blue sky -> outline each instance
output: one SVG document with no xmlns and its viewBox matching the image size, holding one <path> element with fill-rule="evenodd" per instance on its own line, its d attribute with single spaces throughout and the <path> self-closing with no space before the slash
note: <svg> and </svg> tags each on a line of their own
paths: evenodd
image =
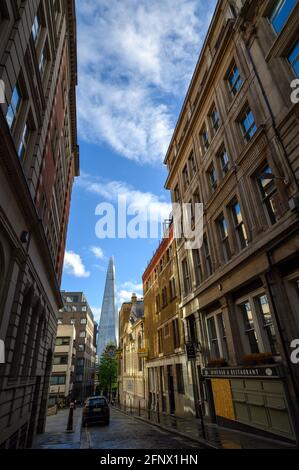
<svg viewBox="0 0 299 470">
<path fill-rule="evenodd" d="M 99 319 L 108 260 L 111 255 L 115 256 L 118 298 L 119 305 L 130 298 L 132 291 L 142 296 L 142 275 L 158 244 L 158 240 L 102 239 L 97 238 L 95 228 L 99 217 L 95 215 L 96 206 L 104 201 L 116 205 L 118 194 L 125 195 L 128 201 L 137 211 L 153 202 L 157 213 L 168 214 L 170 195 L 163 189 L 167 174 L 163 162 L 202 44 L 216 4 L 216 0 L 116 0 L 78 0 L 77 4 L 79 81 L 78 94 L 78 121 L 81 169 L 81 175 L 74 184 L 62 289 L 84 291 L 97 319 Z"/>
</svg>

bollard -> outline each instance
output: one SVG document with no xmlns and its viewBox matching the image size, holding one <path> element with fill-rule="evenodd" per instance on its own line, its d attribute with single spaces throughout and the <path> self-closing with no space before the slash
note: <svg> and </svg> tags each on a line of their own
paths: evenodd
<svg viewBox="0 0 299 470">
<path fill-rule="evenodd" d="M 202 407 L 202 403 L 199 399 L 199 413 L 201 422 L 202 434 L 204 439 L 206 439 L 206 430 L 205 428 L 204 419 Z"/>
<path fill-rule="evenodd" d="M 71 403 L 70 406 L 68 421 L 67 426 L 67 431 L 69 432 L 73 431 L 73 421 L 74 407 L 74 403 Z"/>
<path fill-rule="evenodd" d="M 160 411 L 159 400 L 157 403 L 157 420 L 159 424 L 160 422 Z"/>
<path fill-rule="evenodd" d="M 140 418 L 141 415 L 141 408 L 140 401 L 139 399 L 139 403 L 138 414 Z"/>
</svg>

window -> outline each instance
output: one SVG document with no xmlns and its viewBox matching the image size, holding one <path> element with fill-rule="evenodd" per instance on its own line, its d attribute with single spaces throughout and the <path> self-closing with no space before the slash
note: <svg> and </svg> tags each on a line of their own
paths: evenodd
<svg viewBox="0 0 299 470">
<path fill-rule="evenodd" d="M 46 59 L 45 51 L 43 51 L 41 55 L 41 57 L 39 63 L 39 69 L 41 77 L 43 77 L 46 67 L 47 60 Z"/>
<path fill-rule="evenodd" d="M 52 375 L 50 379 L 50 385 L 54 386 L 61 385 L 65 385 L 66 383 L 66 376 L 62 376 Z"/>
<path fill-rule="evenodd" d="M 178 319 L 175 319 L 172 323 L 173 331 L 173 335 L 174 349 L 176 349 L 180 348 L 180 340 L 179 327 L 179 323 Z"/>
<path fill-rule="evenodd" d="M 198 338 L 197 334 L 196 323 L 194 315 L 189 315 L 191 316 L 187 317 L 187 323 L 188 331 L 189 341 L 194 344 L 198 344 Z"/>
<path fill-rule="evenodd" d="M 188 263 L 186 258 L 182 263 L 183 280 L 184 290 L 184 294 L 186 295 L 190 293 L 191 291 L 191 280 L 189 268 Z"/>
<path fill-rule="evenodd" d="M 218 221 L 222 246 L 223 255 L 226 262 L 231 258 L 231 253 L 229 243 L 228 226 L 226 221 L 223 215 L 219 218 L 219 220 Z"/>
<path fill-rule="evenodd" d="M 79 333 L 79 337 L 82 338 L 86 338 L 86 332 L 84 331 L 80 331 Z"/>
<path fill-rule="evenodd" d="M 76 377 L 76 382 L 80 382 L 79 383 L 83 382 L 83 374 L 77 374 Z"/>
<path fill-rule="evenodd" d="M 220 352 L 218 342 L 218 338 L 216 328 L 215 319 L 214 317 L 210 317 L 207 321 L 208 333 L 210 345 L 211 357 L 215 359 L 220 357 Z"/>
<path fill-rule="evenodd" d="M 19 144 L 18 155 L 21 160 L 24 157 L 28 144 L 30 133 L 30 131 L 28 123 L 26 123 L 23 130 L 21 137 L 20 146 Z"/>
<path fill-rule="evenodd" d="M 288 59 L 297 77 L 299 77 L 299 41 L 296 42 L 298 43 L 296 43 L 288 57 Z"/>
<path fill-rule="evenodd" d="M 78 351 L 81 352 L 85 352 L 85 345 L 83 344 L 79 344 L 78 347 Z"/>
<path fill-rule="evenodd" d="M 54 365 L 67 365 L 68 363 L 68 356 L 54 356 L 54 362 L 53 360 Z"/>
<path fill-rule="evenodd" d="M 216 108 L 214 108 L 211 113 L 210 116 L 210 118 L 213 130 L 215 134 L 218 130 L 220 126 L 220 115 Z"/>
<path fill-rule="evenodd" d="M 189 178 L 188 169 L 187 165 L 186 165 L 183 170 L 183 179 L 184 189 L 187 189 L 189 184 Z"/>
<path fill-rule="evenodd" d="M 9 105 L 6 116 L 6 119 L 10 129 L 12 129 L 13 126 L 16 120 L 21 101 L 21 94 L 18 85 L 14 88 L 13 92 L 10 105 Z"/>
<path fill-rule="evenodd" d="M 77 307 L 76 306 L 72 306 L 72 310 L 73 312 L 77 312 Z"/>
<path fill-rule="evenodd" d="M 209 246 L 208 240 L 206 235 L 204 235 L 203 240 L 203 251 L 205 259 L 206 269 L 207 275 L 208 277 L 212 275 L 213 271 L 212 266 L 211 256 Z"/>
<path fill-rule="evenodd" d="M 58 337 L 56 340 L 56 346 L 65 346 L 70 345 L 70 338 L 68 337 Z"/>
<path fill-rule="evenodd" d="M 200 254 L 200 250 L 196 249 L 197 250 L 193 250 L 193 257 L 194 269 L 196 286 L 198 286 L 202 283 L 203 277 L 202 267 Z"/>
<path fill-rule="evenodd" d="M 209 143 L 209 136 L 208 132 L 206 128 L 203 128 L 203 129 L 201 133 L 201 138 L 204 149 L 206 152 L 208 149 L 210 144 Z"/>
<path fill-rule="evenodd" d="M 59 324 L 57 325 L 62 325 L 63 323 L 63 322 L 62 318 L 58 318 L 57 323 Z"/>
<path fill-rule="evenodd" d="M 248 245 L 248 240 L 246 230 L 244 224 L 240 206 L 238 202 L 235 202 L 232 206 L 232 213 L 233 217 L 234 227 L 236 233 L 239 246 L 241 250 L 247 247 Z"/>
<path fill-rule="evenodd" d="M 39 34 L 41 27 L 40 21 L 38 15 L 36 15 L 34 19 L 33 25 L 32 28 L 32 33 L 34 41 L 36 42 L 39 35 Z"/>
<path fill-rule="evenodd" d="M 271 168 L 267 164 L 261 172 L 258 177 L 258 183 L 265 210 L 271 224 L 273 225 L 277 222 L 280 213 L 279 206 L 278 196 L 273 173 Z"/>
<path fill-rule="evenodd" d="M 70 321 L 71 325 L 75 325 L 76 323 L 76 319 L 74 318 L 73 317 Z"/>
<path fill-rule="evenodd" d="M 196 164 L 195 160 L 194 153 L 192 152 L 188 160 L 189 172 L 191 179 L 192 179 L 196 172 Z"/>
<path fill-rule="evenodd" d="M 169 282 L 169 288 L 170 296 L 170 300 L 174 300 L 176 297 L 176 282 L 174 276 Z"/>
<path fill-rule="evenodd" d="M 79 358 L 78 360 L 77 358 L 77 364 L 76 362 L 77 367 L 84 367 L 84 358 Z"/>
<path fill-rule="evenodd" d="M 223 176 L 225 176 L 229 170 L 229 157 L 225 149 L 222 149 L 218 155 L 218 156 L 220 163 L 221 169 Z"/>
<path fill-rule="evenodd" d="M 87 312 L 87 307 L 83 306 L 82 308 L 82 312 Z"/>
<path fill-rule="evenodd" d="M 87 319 L 85 318 L 81 318 L 80 320 L 80 324 L 87 324 Z"/>
<path fill-rule="evenodd" d="M 277 0 L 273 9 L 269 17 L 270 22 L 272 25 L 277 34 L 279 34 L 283 28 L 291 13 L 297 1 L 298 0 Z"/>
<path fill-rule="evenodd" d="M 167 306 L 168 300 L 167 287 L 164 287 L 162 290 L 162 308 L 165 308 Z"/>
<path fill-rule="evenodd" d="M 252 111 L 251 111 L 249 107 L 242 116 L 240 120 L 241 129 L 242 131 L 245 142 L 248 143 L 255 134 L 257 130 L 256 124 L 254 118 Z"/>
<path fill-rule="evenodd" d="M 184 379 L 183 372 L 183 368 L 182 364 L 176 364 L 176 368 L 177 386 L 177 390 L 178 394 L 182 394 L 183 395 L 185 394 Z"/>
<path fill-rule="evenodd" d="M 163 353 L 163 333 L 161 329 L 158 332 L 158 353 L 161 354 Z"/>
<path fill-rule="evenodd" d="M 161 300 L 160 295 L 159 293 L 156 297 L 156 313 L 159 313 L 161 310 Z"/>
<path fill-rule="evenodd" d="M 168 338 L 170 335 L 169 324 L 165 326 L 164 329 L 164 338 Z"/>
<path fill-rule="evenodd" d="M 211 188 L 213 192 L 217 189 L 217 174 L 214 165 L 211 165 L 210 169 L 208 171 L 209 179 Z"/>
<path fill-rule="evenodd" d="M 238 69 L 235 63 L 233 63 L 227 77 L 227 79 L 229 86 L 230 91 L 233 97 L 236 96 L 237 93 L 241 86 L 243 82 Z"/>
<path fill-rule="evenodd" d="M 252 353 L 260 353 L 259 348 L 256 330 L 255 329 L 253 318 L 253 313 L 251 305 L 249 301 L 248 302 L 241 304 L 240 307 L 241 310 L 244 329 L 245 334 L 248 342 L 249 352 Z"/>
<path fill-rule="evenodd" d="M 217 323 L 220 339 L 220 343 L 222 350 L 222 356 L 226 359 L 228 359 L 229 358 L 228 353 L 227 341 L 225 325 L 224 321 L 223 314 L 218 314 L 217 317 Z"/>
<path fill-rule="evenodd" d="M 181 197 L 180 193 L 179 186 L 177 185 L 174 191 L 174 198 L 175 202 L 179 203 L 181 201 Z"/>
<path fill-rule="evenodd" d="M 266 333 L 267 338 L 271 349 L 271 352 L 275 355 L 279 355 L 279 351 L 277 341 L 277 339 L 273 323 L 271 314 L 270 307 L 267 295 L 262 295 L 257 298 L 258 304 L 263 323 L 263 327 Z"/>
</svg>

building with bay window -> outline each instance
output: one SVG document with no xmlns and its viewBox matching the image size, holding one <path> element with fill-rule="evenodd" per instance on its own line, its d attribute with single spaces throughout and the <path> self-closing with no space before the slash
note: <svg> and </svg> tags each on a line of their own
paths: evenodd
<svg viewBox="0 0 299 470">
<path fill-rule="evenodd" d="M 216 423 L 293 441 L 298 439 L 298 416 L 299 376 L 298 367 L 291 362 L 291 342 L 299 336 L 299 105 L 291 101 L 291 83 L 298 75 L 299 2 L 295 0 L 269 0 L 261 2 L 256 0 L 219 0 L 165 159 L 169 172 L 165 187 L 171 191 L 173 203 L 202 202 L 204 206 L 204 235 L 201 250 L 186 250 L 185 240 L 177 240 L 177 257 L 182 290 L 179 307 L 184 319 L 187 335 L 186 342 L 194 346 L 195 358 L 191 359 L 197 392 L 195 407 L 201 406 L 206 416 Z"/>
</svg>

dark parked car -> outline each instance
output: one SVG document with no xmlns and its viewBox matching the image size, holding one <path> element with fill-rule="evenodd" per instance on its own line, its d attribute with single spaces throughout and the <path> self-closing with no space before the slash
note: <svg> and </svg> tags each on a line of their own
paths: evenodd
<svg viewBox="0 0 299 470">
<path fill-rule="evenodd" d="M 95 423 L 103 422 L 107 425 L 109 425 L 110 419 L 110 411 L 107 399 L 102 396 L 94 396 L 96 397 L 91 397 L 87 399 L 84 405 L 83 412 L 82 425 L 85 426 L 88 424 Z"/>
</svg>

